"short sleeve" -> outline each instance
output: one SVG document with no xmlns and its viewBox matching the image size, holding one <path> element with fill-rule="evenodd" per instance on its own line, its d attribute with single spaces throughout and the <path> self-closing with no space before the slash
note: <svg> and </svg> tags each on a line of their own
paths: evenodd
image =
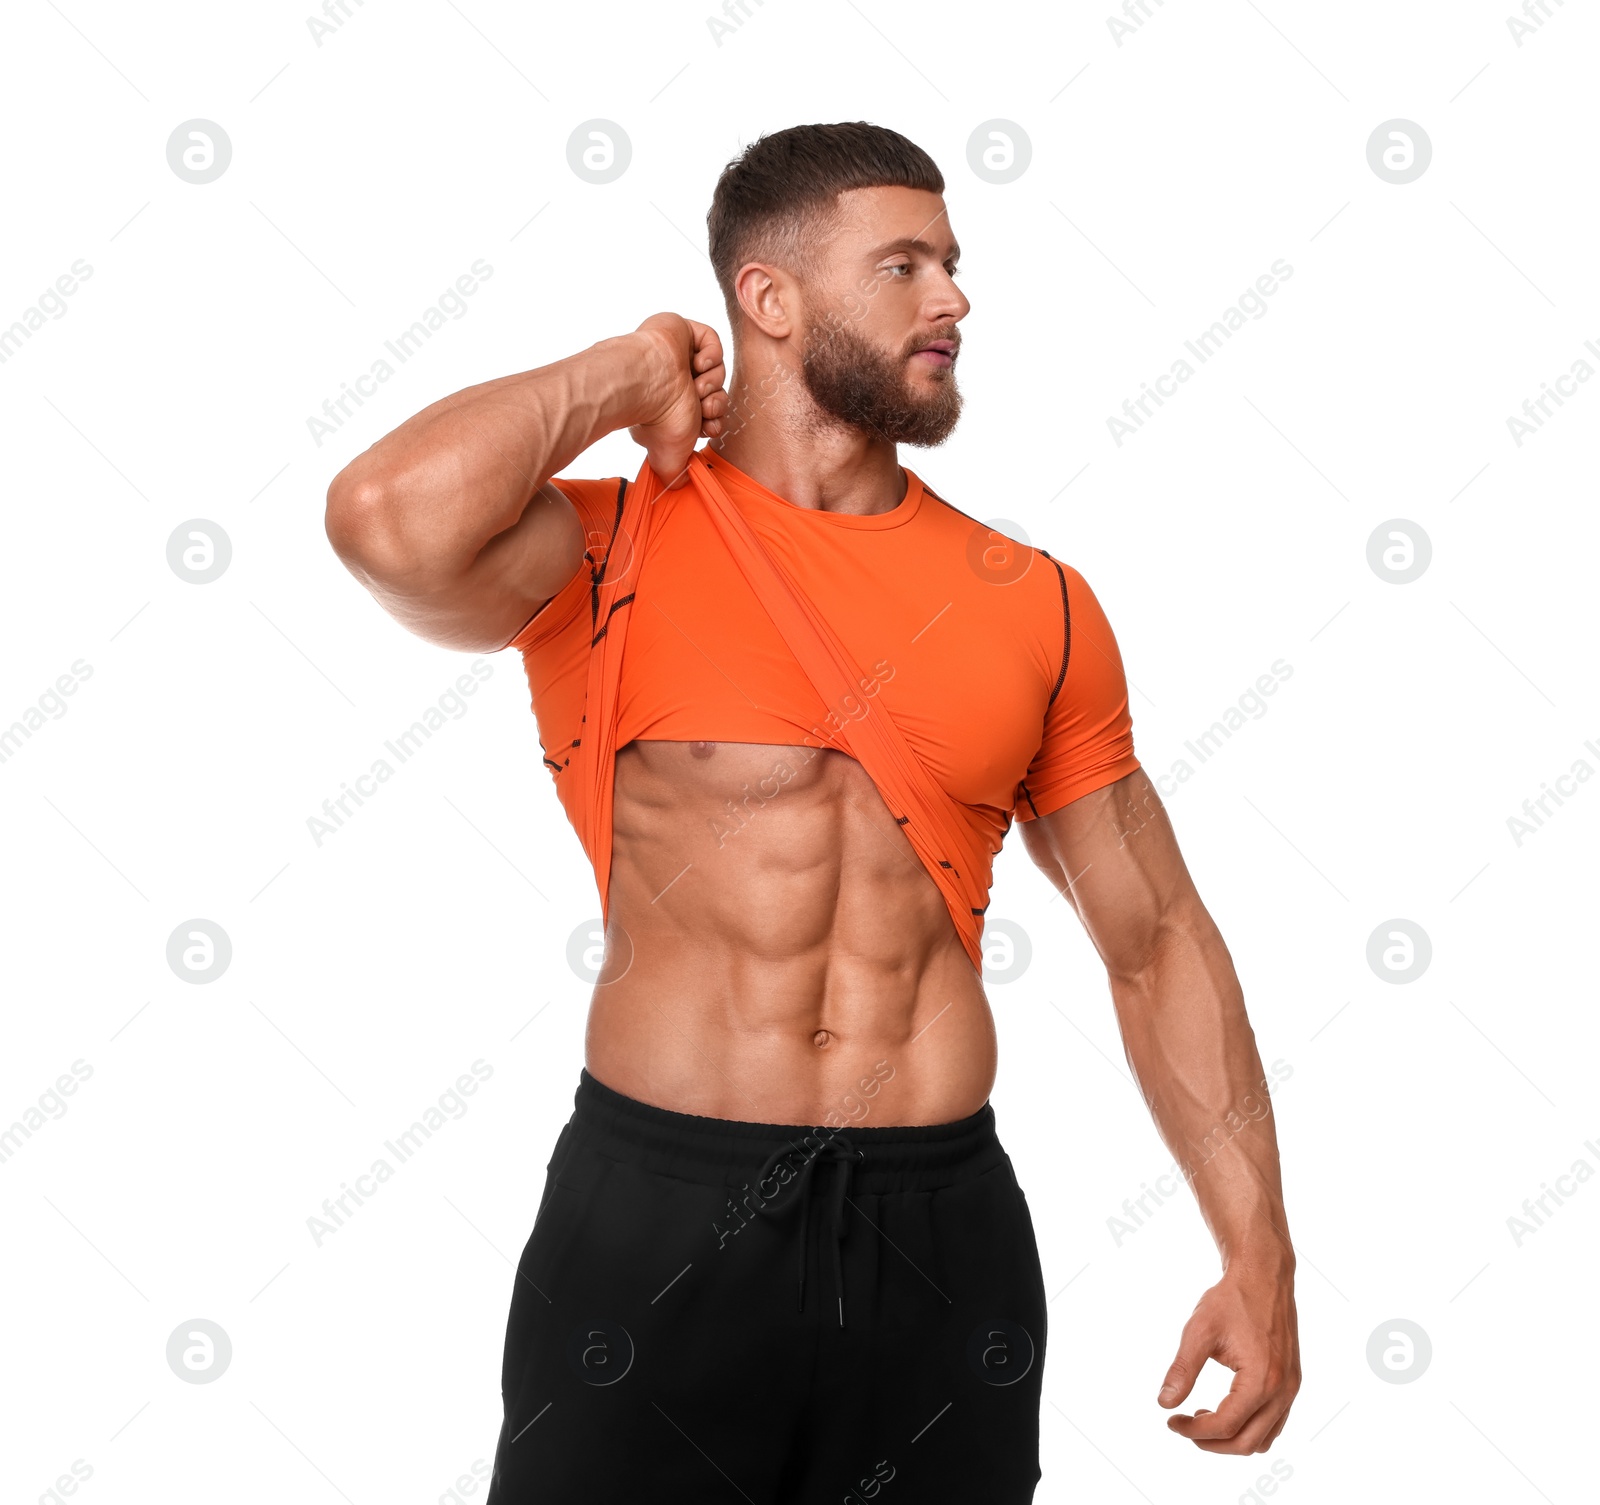
<svg viewBox="0 0 1600 1505">
<path fill-rule="evenodd" d="M 1054 560 L 1065 601 L 1063 615 L 1064 663 L 1046 711 L 1040 745 L 1017 792 L 1016 819 L 1026 821 L 1048 814 L 1137 770 L 1125 674 L 1118 646 L 1098 599 L 1077 571 Z"/>
<path fill-rule="evenodd" d="M 570 621 L 581 602 L 587 597 L 591 570 L 603 563 L 620 514 L 624 483 L 620 477 L 600 479 L 556 477 L 551 481 L 572 503 L 579 516 L 585 540 L 584 560 L 567 584 L 526 623 L 504 647 L 526 651 L 548 640 Z"/>
</svg>

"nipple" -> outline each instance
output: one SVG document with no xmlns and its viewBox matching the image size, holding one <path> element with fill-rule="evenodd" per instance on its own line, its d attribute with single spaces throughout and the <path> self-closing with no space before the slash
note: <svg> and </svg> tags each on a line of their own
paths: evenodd
<svg viewBox="0 0 1600 1505">
<path fill-rule="evenodd" d="M 716 743 L 709 741 L 693 741 L 689 744 L 691 756 L 700 759 L 710 758 L 716 750 Z"/>
</svg>

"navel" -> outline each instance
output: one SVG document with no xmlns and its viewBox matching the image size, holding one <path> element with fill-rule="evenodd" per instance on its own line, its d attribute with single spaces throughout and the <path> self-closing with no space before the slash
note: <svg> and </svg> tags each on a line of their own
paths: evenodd
<svg viewBox="0 0 1600 1505">
<path fill-rule="evenodd" d="M 830 1044 L 833 1037 L 829 1031 L 823 1029 L 815 1032 L 813 1039 L 813 1044 L 819 1048 L 825 1048 Z"/>
</svg>

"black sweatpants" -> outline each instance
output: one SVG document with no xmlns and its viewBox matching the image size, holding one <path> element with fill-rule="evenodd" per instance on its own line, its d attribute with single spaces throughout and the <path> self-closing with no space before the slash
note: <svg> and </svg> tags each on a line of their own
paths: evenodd
<svg viewBox="0 0 1600 1505">
<path fill-rule="evenodd" d="M 641 1103 L 602 1085 L 585 1070 L 549 1163 L 542 1201 L 513 1286 L 502 1373 L 504 1413 L 487 1505 L 688 1505 L 797 1505 L 801 1502 L 1022 1505 L 1035 1495 L 1047 1306 L 1032 1220 L 988 1105 L 963 1120 L 934 1126 L 813 1128 L 690 1116 Z"/>
</svg>

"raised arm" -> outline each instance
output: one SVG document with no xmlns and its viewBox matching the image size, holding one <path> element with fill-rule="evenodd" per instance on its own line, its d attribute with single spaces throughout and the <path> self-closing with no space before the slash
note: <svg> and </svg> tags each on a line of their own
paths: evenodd
<svg viewBox="0 0 1600 1505">
<path fill-rule="evenodd" d="M 549 480 L 605 434 L 627 426 L 663 478 L 678 477 L 699 437 L 718 437 L 727 405 L 721 342 L 712 328 L 668 313 L 654 315 L 635 330 L 543 367 L 470 387 L 429 405 L 350 462 L 329 485 L 324 528 L 337 555 L 392 616 L 417 634 L 446 647 L 491 652 L 504 646 L 579 568 L 585 543 L 575 508 Z"/>
<path fill-rule="evenodd" d="M 1233 1384 L 1217 1410 L 1170 1417 L 1168 1426 L 1206 1451 L 1235 1454 L 1266 1451 L 1285 1422 L 1301 1380 L 1293 1281 L 1295 1262 L 1284 1213 L 1277 1142 L 1262 1065 L 1230 954 L 1192 882 L 1158 793 L 1141 769 L 1021 827 L 1027 852 L 1071 903 L 1105 964 L 1128 1063 L 1164 1142 L 1183 1168 L 1222 1259 L 1223 1276 L 1201 1299 L 1185 1327 L 1176 1358 L 1164 1379 L 1158 1403 L 1169 1408 L 1184 1401 L 1208 1356 L 1236 1371 Z"/>
</svg>

